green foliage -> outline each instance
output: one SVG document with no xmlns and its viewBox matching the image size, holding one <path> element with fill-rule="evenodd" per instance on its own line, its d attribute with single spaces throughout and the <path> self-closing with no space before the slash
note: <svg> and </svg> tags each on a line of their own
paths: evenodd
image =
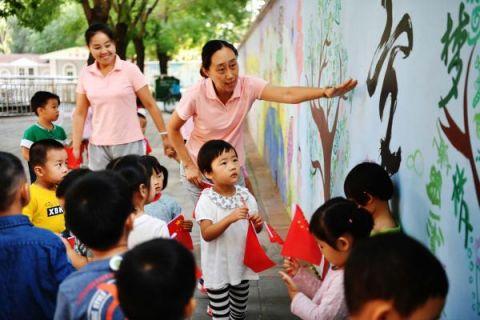
<svg viewBox="0 0 480 320">
<path fill-rule="evenodd" d="M 65 2 L 62 0 L 2 0 L 0 3 L 0 17 L 6 18 L 11 16 L 15 16 L 21 25 L 35 30 L 40 31 L 53 20 L 58 16 L 60 6 Z"/>
<path fill-rule="evenodd" d="M 78 4 L 72 3 L 63 7 L 56 19 L 44 27 L 41 32 L 34 32 L 21 26 L 18 20 L 14 18 L 9 18 L 9 24 L 12 30 L 15 30 L 15 35 L 12 42 L 11 49 L 12 52 L 21 53 L 27 52 L 44 53 L 71 47 L 84 45 L 83 32 L 87 27 L 87 23 L 81 8 Z"/>
<path fill-rule="evenodd" d="M 146 42 L 153 45 L 161 51 L 171 56 L 177 53 L 179 50 L 197 47 L 201 47 L 208 39 L 217 38 L 221 38 L 231 42 L 237 42 L 246 30 L 248 13 L 246 9 L 247 0 L 224 1 L 220 0 L 198 0 L 194 1 L 184 0 L 173 0 L 160 5 L 156 18 L 151 20 L 147 26 Z"/>
</svg>

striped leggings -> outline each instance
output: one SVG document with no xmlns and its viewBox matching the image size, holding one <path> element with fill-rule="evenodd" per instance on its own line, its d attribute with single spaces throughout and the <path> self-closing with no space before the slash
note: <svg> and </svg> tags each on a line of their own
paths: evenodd
<svg viewBox="0 0 480 320">
<path fill-rule="evenodd" d="M 246 318 L 246 312 L 249 290 L 249 280 L 244 280 L 239 284 L 234 286 L 230 285 L 226 285 L 225 287 L 218 289 L 207 289 L 210 307 L 212 310 L 213 319 L 229 319 L 238 320 Z"/>
</svg>

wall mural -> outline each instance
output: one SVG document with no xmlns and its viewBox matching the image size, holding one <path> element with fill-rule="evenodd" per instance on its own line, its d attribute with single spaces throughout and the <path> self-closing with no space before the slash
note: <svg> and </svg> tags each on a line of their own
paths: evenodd
<svg viewBox="0 0 480 320">
<path fill-rule="evenodd" d="M 261 77 L 277 85 L 326 86 L 339 83 L 351 76 L 360 82 L 354 92 L 344 97 L 329 100 L 321 99 L 297 105 L 285 105 L 258 101 L 249 115 L 249 128 L 261 154 L 269 164 L 276 183 L 286 205 L 299 204 L 308 216 L 328 198 L 343 194 L 343 181 L 349 170 L 360 161 L 374 161 L 382 165 L 392 176 L 396 189 L 392 207 L 406 232 L 423 242 L 436 254 L 445 266 L 450 280 L 451 288 L 443 319 L 480 319 L 480 182 L 478 173 L 480 161 L 480 52 L 477 45 L 480 34 L 480 0 L 449 1 L 383 0 L 360 1 L 350 0 L 276 0 L 242 45 L 239 52 L 243 73 Z"/>
</svg>

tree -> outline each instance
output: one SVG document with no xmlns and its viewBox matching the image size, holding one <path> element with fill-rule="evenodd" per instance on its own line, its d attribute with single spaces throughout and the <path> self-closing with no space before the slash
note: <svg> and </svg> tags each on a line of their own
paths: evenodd
<svg viewBox="0 0 480 320">
<path fill-rule="evenodd" d="M 246 9 L 247 0 L 230 1 L 212 0 L 172 0 L 162 2 L 155 14 L 155 19 L 151 19 L 150 23 L 147 26 L 147 30 L 145 38 L 148 43 L 155 47 L 156 55 L 160 65 L 161 74 L 167 74 L 167 65 L 172 56 L 177 53 L 180 49 L 186 48 L 199 47 L 208 39 L 215 38 L 222 38 L 229 41 L 234 42 L 238 41 L 240 36 L 246 29 L 248 13 Z"/>
<path fill-rule="evenodd" d="M 47 25 L 58 16 L 61 5 L 65 2 L 62 0 L 50 1 L 52 0 L 2 0 L 0 3 L 0 17 L 6 18 L 8 17 L 15 16 L 21 25 L 37 31 L 41 31 Z"/>
<path fill-rule="evenodd" d="M 0 19 L 0 54 L 9 54 L 11 50 L 10 46 L 12 41 L 11 32 L 12 34 L 12 32 L 8 25 L 6 20 L 4 19 Z"/>
<path fill-rule="evenodd" d="M 81 3 L 89 26 L 95 23 L 107 23 L 109 17 L 111 6 L 111 0 L 93 0 L 93 5 L 91 0 L 80 0 L 77 2 Z"/>
</svg>

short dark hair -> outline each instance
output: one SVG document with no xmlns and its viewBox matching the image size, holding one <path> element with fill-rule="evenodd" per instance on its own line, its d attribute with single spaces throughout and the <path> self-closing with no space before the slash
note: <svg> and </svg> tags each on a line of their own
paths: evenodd
<svg viewBox="0 0 480 320">
<path fill-rule="evenodd" d="M 348 234 L 352 236 L 354 241 L 354 246 L 359 240 L 369 238 L 373 225 L 373 219 L 370 213 L 364 209 L 358 207 L 354 202 L 341 197 L 336 197 L 327 201 L 315 211 L 311 218 L 309 228 L 311 233 L 317 238 L 328 243 L 331 247 L 336 248 L 336 240 L 344 234 Z"/>
<path fill-rule="evenodd" d="M 193 296 L 196 283 L 195 272 L 195 261 L 191 252 L 175 240 L 167 239 L 154 239 L 137 246 L 125 254 L 119 269 L 116 273 L 116 278 L 120 305 L 126 317 L 131 320 L 142 319 L 157 319 L 161 314 L 160 319 L 172 320 L 184 319 L 185 307 Z"/>
<path fill-rule="evenodd" d="M 94 23 L 88 27 L 85 33 L 85 39 L 87 46 L 90 45 L 90 42 L 93 36 L 99 32 L 103 33 L 108 36 L 110 40 L 114 41 L 114 33 L 110 27 L 106 24 L 102 23 Z"/>
<path fill-rule="evenodd" d="M 0 211 L 4 211 L 8 209 L 13 203 L 15 199 L 15 194 L 22 183 L 26 181 L 26 176 L 21 161 L 17 157 L 10 153 L 0 151 Z"/>
<path fill-rule="evenodd" d="M 417 309 L 425 304 L 429 298 L 446 297 L 449 285 L 446 273 L 440 262 L 429 250 L 416 240 L 402 233 L 377 234 L 367 241 L 362 242 L 353 249 L 346 264 L 344 278 L 346 301 L 350 314 L 354 315 L 361 311 L 365 304 L 373 300 L 381 300 L 392 301 L 397 312 L 403 317 L 408 317 Z"/>
<path fill-rule="evenodd" d="M 223 140 L 210 140 L 203 145 L 200 149 L 198 153 L 197 159 L 197 163 L 199 170 L 203 173 L 207 172 L 208 173 L 212 172 L 212 168 L 211 165 L 215 159 L 219 157 L 223 153 L 232 150 L 238 155 L 234 147 L 229 143 Z"/>
<path fill-rule="evenodd" d="M 30 103 L 32 111 L 38 116 L 38 112 L 37 109 L 40 108 L 45 107 L 45 106 L 50 99 L 55 99 L 59 102 L 57 103 L 60 104 L 60 100 L 59 96 L 53 93 L 45 91 L 37 91 L 32 97 Z"/>
<path fill-rule="evenodd" d="M 126 181 L 117 172 L 105 171 L 92 172 L 88 173 L 74 181 L 67 191 L 65 197 L 65 220 L 67 228 L 83 243 L 88 247 L 97 250 L 106 250 L 117 244 L 121 237 L 124 230 L 125 223 L 129 215 L 135 211 L 132 202 L 132 193 Z"/>
<path fill-rule="evenodd" d="M 156 175 L 162 173 L 164 178 L 163 183 L 162 190 L 166 188 L 168 184 L 168 171 L 165 167 L 161 165 L 156 157 L 149 155 L 145 155 L 144 157 L 146 165 L 152 167 L 152 171 L 155 171 Z"/>
<path fill-rule="evenodd" d="M 238 52 L 236 48 L 230 43 L 224 40 L 215 39 L 209 41 L 203 46 L 201 55 L 202 59 L 202 68 L 207 70 L 210 68 L 211 64 L 212 57 L 214 53 L 223 48 L 226 47 L 230 49 L 234 52 L 235 56 L 238 57 Z M 202 77 L 207 78 L 207 75 L 200 68 L 200 73 Z"/>
<path fill-rule="evenodd" d="M 29 161 L 32 168 L 38 165 L 44 166 L 47 160 L 48 151 L 52 150 L 56 150 L 65 149 L 63 144 L 53 139 L 47 139 L 41 140 L 33 143 L 29 150 Z"/>
<path fill-rule="evenodd" d="M 63 179 L 59 184 L 56 189 L 56 197 L 59 198 L 64 198 L 67 191 L 74 181 L 92 171 L 86 168 L 81 168 L 79 169 L 75 169 L 69 172 Z"/>
<path fill-rule="evenodd" d="M 127 155 L 113 160 L 107 165 L 107 169 L 115 171 L 119 173 L 123 177 L 127 180 L 129 186 L 132 192 L 138 192 L 142 183 L 150 190 L 150 180 L 153 172 L 151 167 L 147 166 L 145 160 L 143 156 L 135 155 Z"/>
<path fill-rule="evenodd" d="M 384 201 L 388 201 L 393 196 L 393 184 L 387 172 L 378 164 L 371 162 L 364 162 L 355 166 L 348 174 L 344 183 L 344 191 L 347 198 L 351 199 L 360 205 L 365 205 L 368 200 L 367 193 Z"/>
</svg>

